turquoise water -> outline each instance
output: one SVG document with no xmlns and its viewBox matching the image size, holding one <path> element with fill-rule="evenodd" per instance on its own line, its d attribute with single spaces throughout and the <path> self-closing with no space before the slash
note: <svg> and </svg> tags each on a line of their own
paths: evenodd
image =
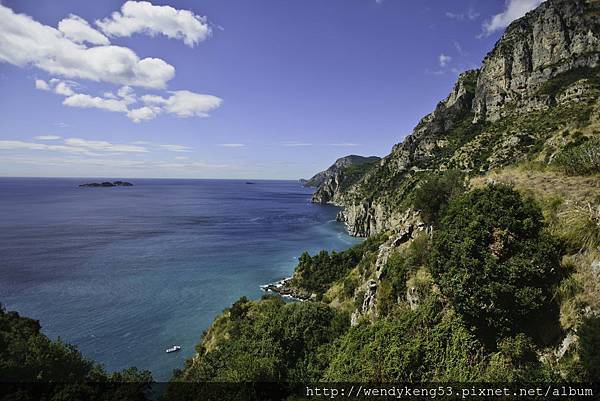
<svg viewBox="0 0 600 401">
<path fill-rule="evenodd" d="M 151 370 L 156 380 L 168 380 L 173 369 L 182 367 L 184 359 L 192 355 L 202 333 L 222 310 L 243 295 L 253 298 L 261 297 L 260 285 L 290 276 L 300 254 L 306 250 L 313 253 L 321 249 L 342 250 L 360 241 L 347 235 L 342 225 L 334 221 L 337 208 L 309 203 L 311 191 L 292 181 L 255 181 L 253 185 L 233 180 L 132 180 L 134 187 L 100 188 L 78 188 L 77 184 L 94 180 L 0 178 L 0 300 L 7 308 L 41 321 L 44 332 L 52 338 L 59 337 L 78 346 L 84 355 L 102 363 L 110 371 L 132 366 Z M 166 354 L 165 349 L 175 344 L 182 345 L 182 352 Z"/>
</svg>

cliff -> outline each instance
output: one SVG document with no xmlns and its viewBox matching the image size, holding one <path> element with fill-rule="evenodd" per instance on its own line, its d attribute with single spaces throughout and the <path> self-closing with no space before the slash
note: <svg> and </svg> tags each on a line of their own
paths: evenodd
<svg viewBox="0 0 600 401">
<path fill-rule="evenodd" d="M 471 173 L 479 174 L 526 159 L 549 160 L 556 149 L 557 136 L 566 129 L 578 129 L 592 124 L 598 113 L 600 45 L 600 0 L 550 0 L 509 26 L 494 48 L 485 58 L 480 69 L 463 73 L 446 99 L 439 103 L 433 112 L 422 119 L 409 136 L 393 147 L 391 153 L 350 185 L 340 185 L 339 177 L 331 175 L 317 187 L 313 201 L 333 203 L 345 207 L 337 218 L 344 222 L 352 235 L 367 236 L 396 227 L 412 215 L 410 200 L 414 190 L 428 174 L 452 168 Z"/>
</svg>

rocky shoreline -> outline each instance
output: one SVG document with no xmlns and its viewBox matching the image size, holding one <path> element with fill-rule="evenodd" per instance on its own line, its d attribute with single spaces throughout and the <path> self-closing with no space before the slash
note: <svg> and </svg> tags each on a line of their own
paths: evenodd
<svg viewBox="0 0 600 401">
<path fill-rule="evenodd" d="M 283 297 L 298 301 L 304 301 L 316 298 L 316 294 L 311 294 L 305 290 L 293 287 L 290 284 L 292 277 L 290 277 L 276 282 L 263 285 L 259 287 L 265 292 L 269 292 L 277 294 Z"/>
</svg>

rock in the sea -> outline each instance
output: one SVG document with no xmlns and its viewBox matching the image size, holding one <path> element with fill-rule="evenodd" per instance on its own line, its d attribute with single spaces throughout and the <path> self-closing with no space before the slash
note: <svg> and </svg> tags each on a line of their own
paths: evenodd
<svg viewBox="0 0 600 401">
<path fill-rule="evenodd" d="M 108 182 L 96 183 L 90 183 L 80 184 L 79 187 L 91 187 L 95 188 L 100 187 L 104 187 L 104 188 L 108 187 L 133 186 L 133 184 L 129 182 L 122 181 L 118 181 L 110 182 L 106 181 Z"/>
</svg>

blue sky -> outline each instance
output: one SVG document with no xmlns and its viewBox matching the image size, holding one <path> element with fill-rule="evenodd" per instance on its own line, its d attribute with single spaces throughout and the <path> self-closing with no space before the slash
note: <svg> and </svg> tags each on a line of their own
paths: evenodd
<svg viewBox="0 0 600 401">
<path fill-rule="evenodd" d="M 477 67 L 510 22 L 538 5 L 542 0 L 229 0 L 92 1 L 0 0 L 0 163 L 0 176 L 37 176 L 297 179 L 309 176 L 331 164 L 338 157 L 350 154 L 383 156 L 447 95 L 460 72 Z"/>
</svg>

